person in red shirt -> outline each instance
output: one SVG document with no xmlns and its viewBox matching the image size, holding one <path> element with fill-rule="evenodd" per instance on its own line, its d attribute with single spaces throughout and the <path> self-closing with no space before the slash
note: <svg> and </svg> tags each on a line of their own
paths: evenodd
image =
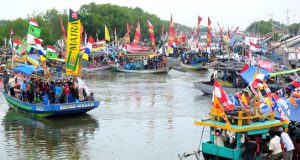
<svg viewBox="0 0 300 160">
<path fill-rule="evenodd" d="M 63 91 L 65 95 L 65 102 L 68 102 L 68 98 L 70 91 L 69 87 L 67 83 L 65 83 L 65 85 L 63 89 Z"/>
</svg>

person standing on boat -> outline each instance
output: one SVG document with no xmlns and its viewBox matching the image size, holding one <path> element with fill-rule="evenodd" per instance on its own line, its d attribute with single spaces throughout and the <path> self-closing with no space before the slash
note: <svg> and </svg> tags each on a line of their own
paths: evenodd
<svg viewBox="0 0 300 160">
<path fill-rule="evenodd" d="M 282 127 L 281 127 L 279 128 L 278 129 L 278 130 L 280 134 L 281 141 L 284 146 L 284 150 L 283 159 L 286 160 L 292 160 L 293 158 L 293 152 L 295 148 L 294 149 L 294 145 L 289 135 L 285 132 L 284 131 Z"/>
<path fill-rule="evenodd" d="M 2 76 L 2 80 L 4 87 L 5 94 L 6 93 L 8 93 L 8 88 L 9 76 L 6 70 L 5 69 Z"/>
<path fill-rule="evenodd" d="M 247 160 L 254 160 L 256 159 L 257 149 L 258 151 L 258 146 L 256 142 L 255 136 L 253 135 L 251 135 L 247 138 L 249 138 L 247 142 L 245 143 L 244 158 L 242 159 Z"/>
<path fill-rule="evenodd" d="M 35 88 L 34 85 L 33 78 L 31 78 L 28 83 L 29 87 L 28 94 L 28 99 L 29 103 L 32 103 L 34 98 L 34 92 Z"/>
<path fill-rule="evenodd" d="M 273 160 L 281 160 L 282 158 L 282 153 L 280 137 L 276 135 L 276 134 L 275 130 L 271 130 L 270 129 L 269 134 L 271 138 L 269 145 L 269 152 L 267 156 L 266 155 L 266 159 Z"/>
<path fill-rule="evenodd" d="M 20 86 L 21 96 L 21 100 L 24 101 L 25 99 L 27 89 L 26 88 L 26 80 L 23 80 L 23 81 Z"/>
<path fill-rule="evenodd" d="M 144 68 L 147 69 L 148 69 L 148 62 L 147 57 L 144 57 L 143 61 L 144 65 Z"/>
<path fill-rule="evenodd" d="M 68 84 L 69 83 L 65 83 L 65 85 L 63 89 L 63 90 L 65 97 L 65 103 L 68 103 L 68 99 L 70 92 L 70 90 Z"/>
<path fill-rule="evenodd" d="M 55 89 L 55 93 L 56 103 L 59 103 L 59 100 L 62 90 L 59 84 L 60 83 L 56 83 Z"/>
<path fill-rule="evenodd" d="M 9 80 L 10 94 L 13 98 L 15 95 L 15 93 L 14 89 L 16 85 L 15 81 L 16 81 L 15 75 L 12 75 Z"/>
</svg>

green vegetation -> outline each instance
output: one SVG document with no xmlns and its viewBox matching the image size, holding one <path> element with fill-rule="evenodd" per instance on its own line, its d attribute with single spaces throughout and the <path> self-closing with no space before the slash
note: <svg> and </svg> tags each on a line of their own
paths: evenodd
<svg viewBox="0 0 300 160">
<path fill-rule="evenodd" d="M 155 15 L 144 11 L 140 8 L 131 8 L 125 7 L 109 4 L 101 4 L 91 3 L 80 6 L 78 13 L 85 18 L 82 22 L 87 35 L 92 35 L 96 40 L 96 35 L 99 39 L 104 39 L 104 26 L 105 24 L 108 28 L 112 37 L 115 27 L 117 31 L 117 36 L 122 38 L 126 32 L 126 23 L 129 23 L 133 25 L 130 34 L 132 40 L 135 33 L 135 28 L 138 20 L 140 21 L 141 31 L 141 40 L 149 38 L 149 33 L 147 25 L 147 19 L 151 22 L 154 27 L 154 32 L 157 40 L 160 38 L 162 25 L 164 25 L 164 32 L 168 31 L 169 21 L 165 21 L 161 19 Z M 41 30 L 41 36 L 40 38 L 44 40 L 44 44 L 55 44 L 58 40 L 62 38 L 62 33 L 59 18 L 57 17 L 61 17 L 65 28 L 67 30 L 68 11 L 66 10 L 60 12 L 54 8 L 43 13 L 37 14 L 34 13 L 26 18 L 19 18 L 15 20 L 0 21 L 0 47 L 3 43 L 3 39 L 6 37 L 8 40 L 10 36 L 10 30 L 13 29 L 16 37 L 22 40 L 26 38 L 29 20 L 31 16 L 32 17 L 39 22 L 39 27 Z M 180 25 L 180 30 L 187 31 L 191 30 L 188 26 Z M 179 25 L 175 24 L 175 29 Z"/>
</svg>

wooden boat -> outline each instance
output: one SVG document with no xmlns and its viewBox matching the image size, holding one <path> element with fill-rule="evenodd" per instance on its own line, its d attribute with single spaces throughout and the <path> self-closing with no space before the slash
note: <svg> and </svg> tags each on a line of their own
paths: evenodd
<svg viewBox="0 0 300 160">
<path fill-rule="evenodd" d="M 78 102 L 68 103 L 54 104 L 50 104 L 36 103 L 36 104 L 24 102 L 3 92 L 2 93 L 7 102 L 10 107 L 16 110 L 31 114 L 37 117 L 45 117 L 63 115 L 77 114 L 81 113 L 85 113 L 89 111 L 98 107 L 100 103 L 100 101 L 88 101 Z"/>
<path fill-rule="evenodd" d="M 82 68 L 82 71 L 90 72 L 102 70 L 110 69 L 111 68 L 111 64 L 107 63 L 109 64 L 92 65 L 90 65 Z"/>
<path fill-rule="evenodd" d="M 289 122 L 288 118 L 283 121 L 274 119 L 275 112 L 273 111 L 264 114 L 260 112 L 259 108 L 259 104 L 253 105 L 254 112 L 251 114 L 250 110 L 241 109 L 237 110 L 233 109 L 229 111 L 224 111 L 222 106 L 219 105 L 220 103 L 217 97 L 215 95 L 214 102 L 214 106 L 213 106 L 209 117 L 194 122 L 195 125 L 203 126 L 203 132 L 205 126 L 210 128 L 209 140 L 205 142 L 200 141 L 202 150 L 202 154 L 205 159 L 213 159 L 217 158 L 222 159 L 237 159 L 235 160 L 243 159 L 243 150 L 242 139 L 245 140 L 245 135 L 250 136 L 254 136 L 260 139 L 260 148 L 264 148 L 267 147 L 266 141 L 268 143 L 267 136 L 270 129 L 274 129 L 278 127 L 288 127 Z M 258 153 L 256 158 L 259 159 L 263 158 L 264 150 L 260 149 L 260 153 Z M 231 138 L 234 139 L 226 142 L 221 139 Z M 224 142 L 219 142 L 222 140 Z"/>
<path fill-rule="evenodd" d="M 210 81 L 202 81 L 198 82 L 194 82 L 194 86 L 205 94 L 212 95 L 213 93 L 213 87 L 214 86 L 210 85 Z M 222 86 L 222 87 L 225 91 L 227 94 L 232 95 L 230 94 L 235 94 L 236 92 L 240 90 L 240 88 L 235 88 L 231 86 Z"/>
<path fill-rule="evenodd" d="M 150 74 L 166 74 L 171 70 L 168 67 L 155 69 L 148 69 L 134 70 L 130 70 L 114 66 L 112 66 L 112 70 L 115 71 L 121 72 L 132 73 Z"/>
<path fill-rule="evenodd" d="M 185 69 L 192 70 L 208 70 L 208 67 L 203 65 L 204 64 L 200 63 L 193 65 L 189 64 L 185 64 L 181 62 L 180 61 L 180 66 Z"/>
</svg>

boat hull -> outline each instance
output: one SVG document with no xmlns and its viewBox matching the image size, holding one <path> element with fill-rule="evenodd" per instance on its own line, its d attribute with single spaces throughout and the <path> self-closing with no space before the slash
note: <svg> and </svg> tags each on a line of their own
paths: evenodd
<svg viewBox="0 0 300 160">
<path fill-rule="evenodd" d="M 111 65 L 107 64 L 109 65 L 96 66 L 92 66 L 84 67 L 83 66 L 82 71 L 90 72 L 102 70 L 106 70 L 111 68 Z"/>
<path fill-rule="evenodd" d="M 6 100 L 9 106 L 15 110 L 31 114 L 34 116 L 39 117 L 47 117 L 51 116 L 68 115 L 76 114 L 85 113 L 89 111 L 98 107 L 100 103 L 100 101 L 94 101 L 76 102 L 72 103 L 54 104 L 44 104 L 40 103 L 34 104 L 24 102 L 14 97 L 12 97 L 7 94 L 3 92 L 2 92 L 4 97 Z"/>
<path fill-rule="evenodd" d="M 194 82 L 194 86 L 205 94 L 212 95 L 213 93 L 213 86 L 212 86 L 206 83 L 209 83 L 207 82 Z M 223 90 L 229 95 L 234 94 L 238 91 L 240 90 L 232 87 L 226 87 L 222 86 Z"/>
<path fill-rule="evenodd" d="M 113 71 L 123 72 L 128 73 L 133 73 L 148 74 L 165 74 L 169 72 L 171 70 L 168 68 L 152 69 L 142 70 L 129 70 L 113 66 L 112 67 Z"/>
<path fill-rule="evenodd" d="M 180 61 L 180 66 L 185 69 L 192 70 L 208 70 L 208 67 L 206 66 L 200 65 L 202 64 L 193 65 L 185 64 L 181 62 Z"/>
</svg>

